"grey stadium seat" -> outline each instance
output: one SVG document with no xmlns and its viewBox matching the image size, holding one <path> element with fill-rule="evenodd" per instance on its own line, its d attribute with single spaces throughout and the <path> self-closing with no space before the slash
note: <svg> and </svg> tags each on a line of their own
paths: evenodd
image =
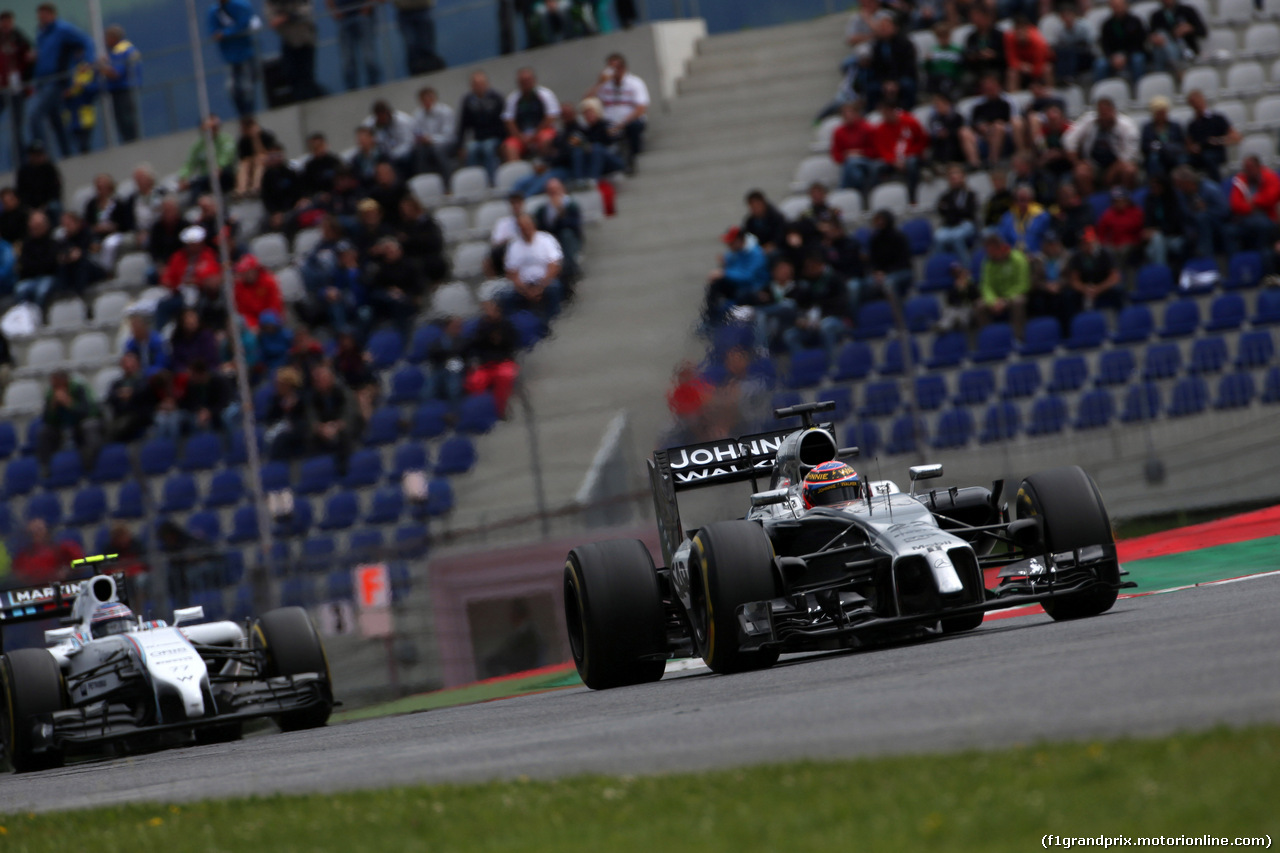
<svg viewBox="0 0 1280 853">
<path fill-rule="evenodd" d="M 1181 93 L 1184 98 L 1193 90 L 1200 90 L 1208 100 L 1212 101 L 1217 95 L 1221 87 L 1220 79 L 1217 71 L 1213 68 L 1197 67 L 1187 71 L 1182 80 Z"/>
<path fill-rule="evenodd" d="M 93 307 L 93 323 L 97 326 L 114 326 L 122 321 L 131 300 L 129 294 L 119 291 L 110 291 L 100 295 L 95 299 Z"/>
<path fill-rule="evenodd" d="M 76 213 L 83 215 L 85 208 L 88 203 L 96 194 L 95 188 L 91 185 L 86 185 L 77 188 L 72 194 L 70 205 L 67 209 Z"/>
<path fill-rule="evenodd" d="M 465 238 L 469 230 L 469 220 L 467 212 L 464 208 L 456 206 L 438 207 L 434 212 L 434 216 L 441 229 L 446 242 L 457 242 Z"/>
<path fill-rule="evenodd" d="M 70 344 L 68 358 L 69 362 L 78 369 L 95 368 L 112 360 L 111 343 L 108 337 L 104 332 L 94 331 L 81 333 L 75 337 Z"/>
<path fill-rule="evenodd" d="M 1280 52 L 1280 27 L 1272 23 L 1257 23 L 1249 26 L 1244 34 L 1243 45 L 1243 52 L 1248 55 L 1265 56 L 1273 56 Z"/>
<path fill-rule="evenodd" d="M 484 168 L 477 166 L 459 168 L 453 175 L 451 181 L 452 196 L 456 199 L 476 200 L 485 197 L 488 192 L 488 178 Z"/>
<path fill-rule="evenodd" d="M 117 261 L 116 276 L 121 284 L 127 287 L 139 287 L 145 285 L 150 262 L 149 256 L 142 252 L 134 252 L 124 255 Z"/>
<path fill-rule="evenodd" d="M 490 250 L 489 242 L 474 241 L 461 244 L 455 249 L 453 257 L 453 273 L 460 278 L 473 278 L 482 274 L 484 261 Z"/>
<path fill-rule="evenodd" d="M 292 303 L 303 300 L 306 295 L 306 289 L 300 271 L 296 266 L 291 265 L 279 270 L 276 274 L 283 302 Z"/>
<path fill-rule="evenodd" d="M 1218 0 L 1216 21 L 1220 23 L 1241 24 L 1247 23 L 1252 19 L 1253 9 L 1253 0 Z"/>
<path fill-rule="evenodd" d="M 1243 129 L 1248 123 L 1249 111 L 1241 101 L 1223 101 L 1215 104 L 1214 109 L 1226 117 L 1233 127 L 1237 129 Z"/>
<path fill-rule="evenodd" d="M 1250 130 L 1266 130 L 1280 126 L 1280 95 L 1271 95 L 1259 99 L 1254 103 L 1253 112 L 1253 120 L 1246 127 Z"/>
<path fill-rule="evenodd" d="M 1176 83 L 1172 75 L 1164 72 L 1149 72 L 1138 81 L 1135 97 L 1136 102 L 1143 108 L 1147 108 L 1152 98 L 1162 95 L 1171 99 L 1176 96 Z"/>
<path fill-rule="evenodd" d="M 807 195 L 791 195 L 780 201 L 777 206 L 779 210 L 788 221 L 796 221 L 804 211 L 808 208 L 810 201 Z"/>
<path fill-rule="evenodd" d="M 1244 97 L 1255 96 L 1263 92 L 1266 86 L 1266 74 L 1260 62 L 1237 62 L 1228 68 L 1225 83 L 1225 89 Z"/>
<path fill-rule="evenodd" d="M 1095 107 L 1100 98 L 1109 97 L 1122 109 L 1131 101 L 1131 95 L 1128 83 L 1124 80 L 1119 78 L 1108 78 L 1094 83 L 1091 88 L 1088 102 Z"/>
<path fill-rule="evenodd" d="M 293 255 L 299 258 L 302 258 L 309 254 L 314 247 L 324 238 L 321 229 L 317 228 L 308 228 L 300 231 L 296 234 L 293 244 Z"/>
<path fill-rule="evenodd" d="M 815 154 L 805 158 L 799 165 L 796 170 L 792 185 L 793 189 L 801 190 L 805 189 L 814 182 L 819 182 L 830 188 L 838 187 L 840 180 L 840 167 L 826 155 Z"/>
<path fill-rule="evenodd" d="M 469 287 L 462 282 L 455 281 L 441 286 L 435 290 L 432 296 L 430 314 L 431 318 L 460 317 L 470 317 L 477 313 L 479 306 Z"/>
<path fill-rule="evenodd" d="M 123 375 L 123 371 L 117 366 L 109 365 L 98 370 L 94 375 L 90 383 L 91 387 L 96 399 L 100 401 L 105 400 L 112 384 Z"/>
<path fill-rule="evenodd" d="M 493 200 L 483 203 L 475 212 L 475 230 L 487 238 L 496 223 L 511 212 L 510 204 L 506 201 Z"/>
<path fill-rule="evenodd" d="M 994 193 L 994 188 L 989 174 L 984 171 L 969 173 L 966 177 L 966 182 L 969 187 L 976 195 L 980 203 L 984 202 Z"/>
<path fill-rule="evenodd" d="M 590 190 L 573 196 L 578 203 L 583 215 L 584 222 L 595 223 L 603 221 L 605 217 L 605 212 L 602 198 L 597 190 Z"/>
<path fill-rule="evenodd" d="M 1047 43 L 1053 45 L 1063 30 L 1063 24 L 1061 19 L 1055 12 L 1047 15 L 1042 16 L 1037 23 L 1037 28 Z"/>
<path fill-rule="evenodd" d="M 40 410 L 43 406 L 45 391 L 43 384 L 37 380 L 29 379 L 19 379 L 10 383 L 4 391 L 3 396 L 5 410 L 31 412 Z"/>
<path fill-rule="evenodd" d="M 532 165 L 528 162 L 523 160 L 517 160 L 500 165 L 495 175 L 495 193 L 505 194 L 509 193 L 517 182 L 533 174 L 534 170 Z"/>
<path fill-rule="evenodd" d="M 1251 154 L 1259 156 L 1263 163 L 1269 165 L 1273 162 L 1276 149 L 1276 144 L 1271 134 L 1259 132 L 1246 135 L 1242 140 L 1238 148 L 1238 159 L 1242 161 L 1246 157 Z"/>
<path fill-rule="evenodd" d="M 290 260 L 290 255 L 287 243 L 283 235 L 276 233 L 272 233 L 259 236 L 250 241 L 249 250 L 263 265 L 273 270 L 277 270 L 287 266 Z"/>
<path fill-rule="evenodd" d="M 839 210 L 846 225 L 863 214 L 862 196 L 858 191 L 849 189 L 841 189 L 829 193 L 827 200 L 829 206 Z"/>
<path fill-rule="evenodd" d="M 1216 28 L 1210 30 L 1208 37 L 1201 45 L 1201 58 L 1212 58 L 1221 51 L 1229 57 L 1234 56 L 1239 47 L 1239 41 L 1234 30 L 1227 28 Z"/>
<path fill-rule="evenodd" d="M 889 182 L 875 187 L 871 193 L 869 200 L 869 208 L 872 213 L 882 209 L 887 209 L 897 216 L 902 216 L 907 212 L 910 206 L 906 185 L 899 182 Z"/>
<path fill-rule="evenodd" d="M 440 205 L 445 197 L 445 189 L 444 182 L 440 175 L 431 173 L 416 175 L 410 179 L 408 186 L 410 190 L 420 203 L 426 208 L 431 209 Z"/>
<path fill-rule="evenodd" d="M 52 303 L 48 310 L 48 320 L 45 327 L 51 331 L 75 331 L 83 328 L 86 323 L 86 308 L 84 302 L 79 299 L 68 299 Z"/>
<path fill-rule="evenodd" d="M 266 214 L 264 206 L 258 201 L 245 201 L 231 205 L 229 212 L 234 219 L 240 223 L 240 236 L 249 237 L 258 234 Z"/>
<path fill-rule="evenodd" d="M 27 352 L 24 368 L 32 373 L 48 372 L 65 361 L 66 356 L 62 341 L 55 337 L 47 337 L 35 340 Z"/>
<path fill-rule="evenodd" d="M 810 147 L 812 151 L 817 152 L 829 151 L 832 137 L 836 129 L 842 122 L 841 116 L 831 116 L 821 122 L 815 130 L 813 140 Z"/>
</svg>

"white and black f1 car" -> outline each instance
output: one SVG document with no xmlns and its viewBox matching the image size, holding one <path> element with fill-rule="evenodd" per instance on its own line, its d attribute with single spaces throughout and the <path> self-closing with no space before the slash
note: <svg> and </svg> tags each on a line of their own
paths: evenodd
<svg viewBox="0 0 1280 853">
<path fill-rule="evenodd" d="M 175 609 L 173 623 L 137 620 L 123 601 L 123 575 L 103 573 L 88 580 L 0 592 L 0 627 L 18 622 L 61 617 L 65 626 L 45 632 L 47 648 L 22 648 L 0 656 L 0 745 L 9 764 L 18 772 L 61 766 L 66 755 L 120 742 L 131 748 L 152 748 L 189 742 L 215 742 L 238 739 L 245 720 L 273 716 L 284 731 L 325 725 L 334 705 L 329 669 L 322 643 L 306 612 L 300 608 L 273 609 L 246 626 L 230 621 L 204 622 L 202 607 Z"/>
<path fill-rule="evenodd" d="M 1054 620 L 1094 616 L 1110 609 L 1125 586 L 1106 509 L 1092 479 L 1079 467 L 1062 467 L 1027 476 L 1016 493 L 1016 520 L 1001 501 L 1003 484 L 917 492 L 917 482 L 942 476 L 941 464 L 911 467 L 912 491 L 903 494 L 892 481 L 860 481 L 852 498 L 835 505 L 806 507 L 801 493 L 806 474 L 824 463 L 857 456 L 856 448 L 840 449 L 828 428 L 813 425 L 813 413 L 831 409 L 829 402 L 777 409 L 776 417 L 802 416 L 804 427 L 675 448 L 655 453 L 648 465 L 665 567 L 656 568 L 647 547 L 638 540 L 612 540 L 581 546 L 569 552 L 564 577 L 566 621 L 574 661 L 584 682 L 594 690 L 660 680 L 668 659 L 700 655 L 713 672 L 728 673 L 771 666 L 782 652 L 850 648 L 870 641 L 972 630 L 981 624 L 985 611 L 1038 602 Z M 676 494 L 695 488 L 745 480 L 752 483 L 751 509 L 744 517 L 686 530 L 682 525 Z M 998 568 L 999 582 L 987 590 L 983 569 Z M 769 489 L 759 489 L 759 477 L 768 477 Z"/>
</svg>

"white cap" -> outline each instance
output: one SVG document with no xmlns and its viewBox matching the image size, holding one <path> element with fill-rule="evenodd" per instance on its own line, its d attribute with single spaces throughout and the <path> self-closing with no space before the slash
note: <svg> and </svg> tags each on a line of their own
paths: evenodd
<svg viewBox="0 0 1280 853">
<path fill-rule="evenodd" d="M 206 231 L 202 226 L 196 225 L 192 225 L 182 230 L 179 236 L 181 241 L 185 244 L 193 244 L 205 242 L 206 237 Z"/>
</svg>

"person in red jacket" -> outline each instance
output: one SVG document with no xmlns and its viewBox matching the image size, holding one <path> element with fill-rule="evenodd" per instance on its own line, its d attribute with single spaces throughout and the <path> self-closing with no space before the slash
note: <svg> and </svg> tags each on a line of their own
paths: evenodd
<svg viewBox="0 0 1280 853">
<path fill-rule="evenodd" d="M 843 123 L 835 129 L 831 138 L 830 155 L 833 161 L 842 166 L 841 188 L 860 190 L 866 185 L 873 151 L 872 126 L 863 116 L 861 104 L 857 101 L 844 104 L 841 110 Z"/>
<path fill-rule="evenodd" d="M 894 99 L 885 98 L 880 108 L 881 123 L 873 129 L 874 156 L 868 190 L 882 179 L 897 174 L 904 175 L 907 182 L 909 198 L 914 205 L 921 172 L 921 159 L 929 143 L 929 137 L 916 118 L 910 113 L 903 110 Z"/>
<path fill-rule="evenodd" d="M 12 565 L 14 580 L 22 585 L 48 584 L 66 577 L 69 573 L 71 560 L 83 557 L 83 552 L 75 542 L 70 540 L 55 542 L 51 540 L 46 522 L 36 517 L 27 523 L 27 543 L 13 557 Z"/>
<path fill-rule="evenodd" d="M 235 264 L 235 302 L 237 312 L 244 320 L 248 328 L 256 331 L 259 324 L 259 318 L 263 311 L 272 310 L 279 316 L 284 316 L 284 306 L 278 281 L 272 272 L 263 266 L 253 254 L 246 254 Z"/>
<path fill-rule="evenodd" d="M 1249 155 L 1244 159 L 1241 172 L 1233 178 L 1229 204 L 1234 219 L 1228 228 L 1237 236 L 1237 244 L 1246 249 L 1269 251 L 1276 239 L 1278 211 L 1277 207 L 1280 202 L 1280 176 L 1270 169 L 1264 168 L 1259 157 L 1255 155 Z"/>
<path fill-rule="evenodd" d="M 1133 202 L 1127 190 L 1122 187 L 1115 187 L 1111 192 L 1112 202 L 1097 221 L 1096 229 L 1099 240 L 1116 255 L 1130 265 L 1137 266 L 1143 264 L 1144 246 L 1143 232 L 1144 226 L 1144 210 Z"/>
<path fill-rule="evenodd" d="M 1012 92 L 1027 89 L 1033 80 L 1052 85 L 1053 51 L 1038 29 L 1024 16 L 1015 16 L 1014 27 L 1004 32 L 1005 54 L 1007 66 L 1005 89 Z"/>
<path fill-rule="evenodd" d="M 183 246 L 171 255 L 160 277 L 160 282 L 173 293 L 156 305 L 155 329 L 162 329 L 178 316 L 185 304 L 181 288 L 190 288 L 193 293 L 206 280 L 221 280 L 222 268 L 217 253 L 205 243 L 206 231 L 202 226 L 192 225 L 183 229 L 179 236 Z"/>
</svg>

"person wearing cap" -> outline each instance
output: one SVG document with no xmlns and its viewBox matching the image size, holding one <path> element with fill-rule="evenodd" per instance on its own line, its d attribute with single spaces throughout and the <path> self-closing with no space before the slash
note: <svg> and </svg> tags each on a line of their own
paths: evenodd
<svg viewBox="0 0 1280 853">
<path fill-rule="evenodd" d="M 1129 193 L 1125 188 L 1118 186 L 1111 190 L 1111 203 L 1098 219 L 1096 233 L 1101 242 L 1115 253 L 1118 259 L 1130 266 L 1140 266 L 1145 256 L 1144 226 L 1145 222 L 1143 209 L 1134 203 Z"/>
<path fill-rule="evenodd" d="M 1081 311 L 1104 308 L 1119 309 L 1123 303 L 1123 294 L 1119 287 L 1121 280 L 1120 269 L 1113 254 L 1099 242 L 1098 235 L 1094 227 L 1090 226 L 1081 231 L 1079 248 L 1072 255 L 1067 265 L 1067 280 L 1070 286 L 1065 295 L 1070 306 L 1069 313 L 1073 316 Z"/>
<path fill-rule="evenodd" d="M 1067 268 L 1070 261 L 1070 255 L 1057 231 L 1049 230 L 1041 237 L 1041 251 L 1028 257 L 1030 265 L 1031 287 L 1027 302 L 1027 314 L 1032 317 L 1048 316 L 1057 319 L 1065 337 L 1069 332 L 1072 305 L 1067 293 L 1069 287 Z"/>
<path fill-rule="evenodd" d="M 874 149 L 872 126 L 863 116 L 862 106 L 859 101 L 850 101 L 841 107 L 842 123 L 836 127 L 831 137 L 830 150 L 831 159 L 841 167 L 841 189 L 861 189 L 867 185 Z"/>
<path fill-rule="evenodd" d="M 360 125 L 373 131 L 378 152 L 385 158 L 393 163 L 401 174 L 408 175 L 412 170 L 414 148 L 417 142 L 413 119 L 406 113 L 400 110 L 393 110 L 387 101 L 379 99 L 371 106 L 371 113 Z"/>
<path fill-rule="evenodd" d="M 1051 218 L 1040 203 L 1035 200 L 1032 188 L 1026 184 L 1018 184 L 1014 191 L 1014 201 L 1012 207 L 1001 217 L 997 229 L 1004 241 L 1017 250 L 1028 253 L 1038 252 L 1043 233 L 1051 227 Z"/>
<path fill-rule="evenodd" d="M 1241 248 L 1255 250 L 1269 254 L 1276 239 L 1278 214 L 1280 210 L 1280 177 L 1274 170 L 1264 167 L 1259 156 L 1250 154 L 1244 158 L 1240 172 L 1233 178 L 1231 184 L 1230 205 L 1233 218 L 1231 228 L 1237 238 L 1234 242 Z"/>
<path fill-rule="evenodd" d="M 1188 231 L 1187 236 L 1188 245 L 1194 245 L 1194 257 L 1212 257 L 1219 248 L 1229 254 L 1237 247 L 1228 245 L 1227 240 L 1231 208 L 1218 182 L 1200 176 L 1188 166 L 1180 166 L 1173 171 L 1174 190 Z"/>
<path fill-rule="evenodd" d="M 650 95 L 646 84 L 640 77 L 628 71 L 626 58 L 620 53 L 613 53 L 606 59 L 606 66 L 596 83 L 588 93 L 589 97 L 600 100 L 602 116 L 607 123 L 610 136 L 616 141 L 626 140 L 625 165 L 629 172 L 634 172 L 636 160 L 643 149 L 643 136 L 647 126 L 647 115 L 650 105 Z"/>
<path fill-rule="evenodd" d="M 980 297 L 976 305 L 977 320 L 980 327 L 992 322 L 1010 323 L 1017 337 L 1021 339 L 1026 317 L 1026 303 L 1031 287 L 1030 266 L 1026 253 L 1011 246 L 998 230 L 988 230 L 984 235 L 985 256 L 982 263 L 979 290 Z"/>
<path fill-rule="evenodd" d="M 214 159 L 219 171 L 218 178 L 223 192 L 230 191 L 234 185 L 236 177 L 237 153 L 236 141 L 222 127 L 220 118 L 215 114 L 209 116 L 208 120 L 200 126 L 200 131 L 190 149 L 186 160 L 178 173 L 179 188 L 195 197 L 211 191 L 212 185 L 205 148 L 208 135 L 212 135 L 214 147 Z"/>
<path fill-rule="evenodd" d="M 1170 120 L 1169 115 L 1171 103 L 1168 97 L 1160 95 L 1151 99 L 1149 106 L 1151 117 L 1142 127 L 1140 144 L 1145 168 L 1148 174 L 1167 176 L 1172 170 L 1186 162 L 1187 155 L 1185 134 L 1181 125 Z"/>
<path fill-rule="evenodd" d="M 1180 77 L 1182 72 L 1200 53 L 1200 40 L 1207 37 L 1208 29 L 1198 10 L 1192 5 L 1174 0 L 1160 0 L 1159 7 L 1149 16 L 1149 43 L 1156 70 L 1168 72 Z"/>
<path fill-rule="evenodd" d="M 721 257 L 719 266 L 708 275 L 706 317 L 713 323 L 721 321 L 729 309 L 737 305 L 748 304 L 753 300 L 753 295 L 766 286 L 769 276 L 767 258 L 754 237 L 738 226 L 732 226 L 720 238 L 727 248 Z"/>
<path fill-rule="evenodd" d="M 235 305 L 237 311 L 251 330 L 258 329 L 260 315 L 269 309 L 283 316 L 284 308 L 278 281 L 272 272 L 264 267 L 253 254 L 245 254 L 234 265 L 235 281 Z"/>
<path fill-rule="evenodd" d="M 1130 117 L 1119 112 L 1114 101 L 1108 97 L 1102 97 L 1097 100 L 1094 110 L 1086 113 L 1074 122 L 1063 137 L 1063 147 L 1074 166 L 1084 162 L 1101 175 L 1104 185 L 1129 184 L 1135 179 L 1141 156 L 1139 127 Z"/>
<path fill-rule="evenodd" d="M 217 253 L 206 243 L 207 235 L 205 229 L 197 224 L 185 228 L 179 235 L 183 246 L 170 257 L 160 277 L 160 283 L 172 291 L 171 295 L 158 303 L 156 309 L 156 323 L 162 328 L 174 319 L 185 303 L 183 292 L 195 293 L 207 279 L 220 286 L 222 269 Z"/>
</svg>

